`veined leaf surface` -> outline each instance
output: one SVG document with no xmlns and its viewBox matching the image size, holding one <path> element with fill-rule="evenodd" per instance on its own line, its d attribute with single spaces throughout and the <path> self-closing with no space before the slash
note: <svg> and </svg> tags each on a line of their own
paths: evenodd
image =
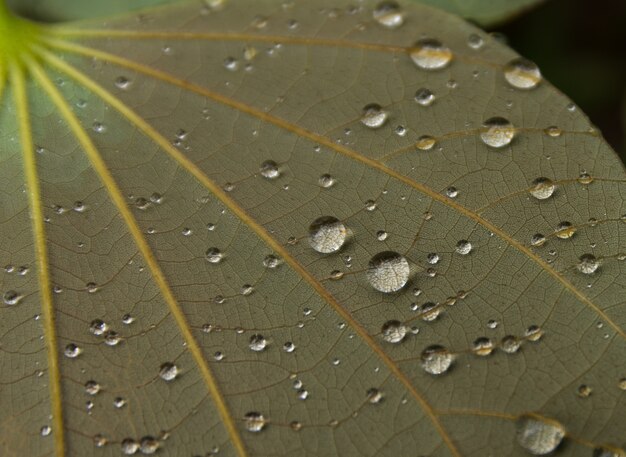
<svg viewBox="0 0 626 457">
<path fill-rule="evenodd" d="M 317 2 L 239 1 L 169 6 L 140 17 L 43 28 L 4 58 L 0 118 L 1 174 L 0 260 L 7 266 L 2 276 L 1 455 L 99 456 L 157 452 L 169 456 L 382 455 L 472 456 L 545 454 L 557 446 L 564 455 L 591 456 L 596 448 L 607 446 L 607 455 L 620 455 L 626 418 L 624 166 L 583 114 L 525 62 L 526 70 L 511 75 L 510 62 L 519 56 L 471 25 L 429 7 L 406 3 L 390 18 L 373 2 Z"/>
</svg>

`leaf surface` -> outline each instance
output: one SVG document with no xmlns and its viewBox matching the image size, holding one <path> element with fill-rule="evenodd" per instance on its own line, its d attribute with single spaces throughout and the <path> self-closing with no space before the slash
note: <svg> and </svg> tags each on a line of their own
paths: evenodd
<svg viewBox="0 0 626 457">
<path fill-rule="evenodd" d="M 124 450 L 178 456 L 217 455 L 426 455 L 431 456 L 528 455 L 528 449 L 548 449 L 548 437 L 567 432 L 559 448 L 564 455 L 589 456 L 598 445 L 624 446 L 626 351 L 624 166 L 583 114 L 545 80 L 525 91 L 509 84 L 503 71 L 516 54 L 466 22 L 423 5 L 402 4 L 400 25 L 389 29 L 374 18 L 375 2 L 298 2 L 285 6 L 270 0 L 242 0 L 214 10 L 187 3 L 116 21 L 49 27 L 22 66 L 11 65 L 0 112 L 1 185 L 0 259 L 6 266 L 0 285 L 6 303 L 2 306 L 1 455 L 123 455 Z M 451 52 L 452 60 L 438 70 L 421 69 L 410 55 L 423 36 L 440 40 Z M 446 49 L 432 49 L 424 55 L 429 63 L 449 59 Z M 505 117 L 515 128 L 487 129 L 485 121 Z M 485 145 L 484 137 L 499 142 L 513 141 L 499 149 Z M 435 100 L 427 104 L 420 88 L 431 90 Z M 524 439 L 539 435 L 535 448 Z"/>
<path fill-rule="evenodd" d="M 546 0 L 415 0 L 422 3 L 440 8 L 468 19 L 487 27 L 507 21 L 540 4 Z"/>
</svg>

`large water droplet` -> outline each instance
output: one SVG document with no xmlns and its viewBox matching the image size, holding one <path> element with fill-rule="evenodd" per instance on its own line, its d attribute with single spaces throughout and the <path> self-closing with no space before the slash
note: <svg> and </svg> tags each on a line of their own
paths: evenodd
<svg viewBox="0 0 626 457">
<path fill-rule="evenodd" d="M 518 351 L 521 346 L 522 342 L 520 339 L 512 335 L 508 335 L 503 337 L 501 342 L 500 347 L 504 352 L 509 353 L 514 353 Z"/>
<path fill-rule="evenodd" d="M 544 177 L 540 177 L 533 180 L 531 189 L 529 191 L 532 196 L 540 200 L 547 199 L 552 196 L 556 188 L 555 184 L 548 178 Z"/>
<path fill-rule="evenodd" d="M 3 296 L 3 300 L 6 305 L 10 305 L 10 306 L 18 304 L 21 299 L 22 299 L 23 295 L 14 290 L 10 290 L 6 292 L 5 292 Z"/>
<path fill-rule="evenodd" d="M 280 173 L 278 165 L 275 161 L 271 160 L 267 160 L 262 163 L 260 167 L 260 172 L 262 176 L 268 179 L 275 179 L 279 177 Z"/>
<path fill-rule="evenodd" d="M 430 106 L 435 100 L 435 96 L 430 90 L 425 88 L 421 88 L 416 91 L 415 96 L 415 100 L 419 105 L 424 106 Z"/>
<path fill-rule="evenodd" d="M 255 334 L 250 337 L 249 346 L 249 348 L 253 351 L 258 352 L 262 351 L 267 347 L 268 343 L 267 339 L 262 335 L 260 334 Z"/>
<path fill-rule="evenodd" d="M 140 450 L 142 454 L 150 455 L 156 453 L 159 448 L 159 441 L 155 438 L 151 436 L 145 436 L 141 438 L 140 445 Z"/>
<path fill-rule="evenodd" d="M 453 55 L 450 49 L 445 46 L 438 40 L 430 38 L 424 38 L 415 43 L 415 44 L 409 51 L 410 56 L 413 61 L 419 68 L 429 70 L 435 70 L 443 68 L 451 62 Z"/>
<path fill-rule="evenodd" d="M 368 269 L 366 273 L 368 280 L 374 289 L 386 293 L 396 292 L 405 286 L 409 278 L 410 270 L 408 261 L 401 255 L 392 251 L 384 251 L 373 256 L 369 263 Z"/>
<path fill-rule="evenodd" d="M 365 106 L 363 110 L 361 118 L 361 122 L 366 126 L 374 129 L 382 127 L 385 123 L 389 117 L 389 113 L 383 109 L 380 105 L 375 103 L 372 103 Z"/>
<path fill-rule="evenodd" d="M 71 343 L 66 345 L 64 351 L 64 355 L 69 358 L 74 358 L 78 357 L 81 354 L 82 350 L 78 345 Z"/>
<path fill-rule="evenodd" d="M 322 253 L 330 253 L 338 251 L 344 245 L 347 235 L 347 231 L 345 225 L 335 217 L 329 216 L 323 216 L 313 221 L 309 228 L 309 241 L 312 248 L 316 251 Z"/>
<path fill-rule="evenodd" d="M 373 12 L 373 18 L 380 24 L 387 28 L 391 28 L 392 29 L 400 27 L 404 22 L 404 15 L 399 5 L 394 1 L 381 1 L 375 8 Z"/>
<path fill-rule="evenodd" d="M 500 117 L 492 117 L 484 122 L 483 125 L 487 130 L 480 132 L 480 137 L 485 144 L 491 147 L 500 148 L 510 144 L 515 135 L 515 130 L 512 124 L 507 119 Z"/>
<path fill-rule="evenodd" d="M 516 423 L 517 431 L 516 435 L 518 443 L 529 452 L 535 455 L 544 455 L 553 452 L 560 444 L 566 433 L 564 427 L 556 421 L 532 414 L 528 414 L 520 417 Z"/>
<path fill-rule="evenodd" d="M 249 412 L 244 416 L 245 424 L 246 429 L 251 432 L 259 432 L 263 430 L 267 423 L 267 421 L 263 415 L 257 412 Z"/>
<path fill-rule="evenodd" d="M 217 248 L 215 247 L 211 247 L 206 251 L 205 256 L 206 259 L 209 263 L 216 264 L 222 261 L 223 257 L 223 253 Z"/>
<path fill-rule="evenodd" d="M 445 347 L 438 345 L 433 345 L 425 348 L 421 355 L 421 367 L 427 372 L 434 375 L 439 375 L 445 373 L 450 367 L 453 361 L 453 356 Z"/>
<path fill-rule="evenodd" d="M 590 254 L 584 254 L 579 258 L 579 262 L 577 265 L 577 269 L 582 273 L 587 274 L 591 274 L 597 271 L 599 267 L 600 263 L 599 262 L 594 255 Z"/>
<path fill-rule="evenodd" d="M 123 454 L 128 455 L 132 455 L 136 453 L 139 449 L 139 443 L 137 443 L 134 439 L 130 438 L 125 438 L 121 443 L 121 450 Z"/>
<path fill-rule="evenodd" d="M 392 343 L 399 343 L 405 338 L 407 331 L 407 327 L 397 320 L 389 320 L 382 325 L 381 331 L 383 339 L 387 342 Z"/>
<path fill-rule="evenodd" d="M 469 241 L 465 240 L 461 240 L 457 242 L 455 249 L 456 252 L 461 255 L 465 255 L 469 254 L 472 250 L 472 245 Z"/>
<path fill-rule="evenodd" d="M 506 64 L 504 68 L 504 76 L 508 83 L 512 86 L 519 89 L 531 89 L 537 86 L 540 82 L 542 78 L 539 68 L 534 62 L 524 58 L 515 58 Z"/>
</svg>

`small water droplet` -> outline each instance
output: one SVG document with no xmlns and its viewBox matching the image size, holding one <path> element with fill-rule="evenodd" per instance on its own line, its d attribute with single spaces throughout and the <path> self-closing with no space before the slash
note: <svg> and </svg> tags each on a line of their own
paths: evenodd
<svg viewBox="0 0 626 457">
<path fill-rule="evenodd" d="M 277 179 L 280 175 L 280 171 L 278 165 L 275 161 L 271 160 L 266 160 L 261 164 L 260 168 L 260 172 L 262 176 L 268 179 Z"/>
<path fill-rule="evenodd" d="M 92 125 L 93 130 L 97 133 L 102 133 L 106 131 L 106 126 L 103 124 L 99 122 L 94 122 Z"/>
<path fill-rule="evenodd" d="M 367 401 L 372 404 L 376 404 L 379 403 L 383 400 L 384 396 L 382 392 L 377 388 L 369 388 L 366 393 Z"/>
<path fill-rule="evenodd" d="M 435 100 L 435 96 L 429 89 L 425 88 L 421 88 L 416 91 L 414 99 L 419 105 L 424 106 L 430 106 Z"/>
<path fill-rule="evenodd" d="M 108 442 L 107 438 L 100 434 L 98 434 L 93 437 L 93 442 L 95 447 L 101 448 L 107 445 L 109 443 Z"/>
<path fill-rule="evenodd" d="M 387 28 L 394 29 L 400 27 L 404 22 L 404 14 L 399 5 L 394 1 L 381 1 L 375 8 L 373 12 L 373 17 L 378 23 Z"/>
<path fill-rule="evenodd" d="M 514 353 L 518 351 L 521 346 L 522 342 L 520 339 L 512 335 L 508 335 L 503 337 L 501 341 L 500 347 L 504 352 L 509 353 Z"/>
<path fill-rule="evenodd" d="M 255 334 L 250 337 L 249 343 L 249 347 L 252 351 L 259 352 L 265 350 L 268 345 L 268 341 L 267 340 L 263 335 L 259 334 Z"/>
<path fill-rule="evenodd" d="M 425 348 L 421 355 L 421 366 L 428 374 L 439 375 L 445 373 L 450 367 L 453 361 L 453 356 L 445 347 L 438 345 L 433 345 Z"/>
<path fill-rule="evenodd" d="M 517 433 L 516 434 L 517 442 L 525 449 L 531 453 L 537 455 L 544 455 L 553 452 L 560 444 L 566 433 L 564 427 L 556 421 L 533 414 L 526 414 L 521 416 L 516 422 Z"/>
<path fill-rule="evenodd" d="M 427 262 L 430 264 L 436 264 L 440 261 L 440 257 L 439 254 L 435 253 L 429 253 L 427 256 Z"/>
<path fill-rule="evenodd" d="M 376 232 L 376 237 L 378 241 L 384 241 L 388 238 L 388 234 L 387 232 L 383 230 L 380 230 Z"/>
<path fill-rule="evenodd" d="M 465 255 L 469 254 L 472 250 L 472 244 L 467 240 L 462 240 L 458 241 L 455 247 L 455 252 L 461 255 Z"/>
<path fill-rule="evenodd" d="M 407 327 L 397 320 L 389 320 L 382 325 L 381 332 L 383 340 L 390 343 L 399 343 L 405 338 L 407 331 Z"/>
<path fill-rule="evenodd" d="M 90 380 L 85 383 L 85 392 L 89 395 L 94 396 L 98 394 L 100 392 L 101 388 L 100 384 L 96 381 L 92 380 Z"/>
<path fill-rule="evenodd" d="M 557 227 L 555 231 L 556 236 L 561 239 L 568 239 L 574 236 L 576 229 L 571 223 L 567 221 L 562 221 Z"/>
<path fill-rule="evenodd" d="M 532 236 L 530 242 L 532 246 L 537 246 L 535 247 L 542 246 L 546 241 L 546 237 L 542 234 L 537 233 Z"/>
<path fill-rule="evenodd" d="M 245 425 L 246 429 L 250 432 L 258 432 L 262 431 L 267 424 L 267 420 L 265 418 L 261 413 L 255 412 L 248 412 L 244 417 Z"/>
<path fill-rule="evenodd" d="M 288 353 L 293 353 L 296 347 L 294 343 L 292 342 L 285 342 L 283 346 L 283 350 Z"/>
<path fill-rule="evenodd" d="M 559 128 L 555 126 L 551 126 L 545 129 L 545 133 L 549 136 L 555 138 L 560 137 L 562 133 L 562 130 Z"/>
<path fill-rule="evenodd" d="M 446 187 L 445 193 L 448 198 L 455 198 L 458 196 L 459 192 L 457 188 L 452 186 L 451 186 L 447 188 Z"/>
<path fill-rule="evenodd" d="M 414 46 L 410 48 L 409 53 L 410 56 L 413 61 L 419 68 L 429 70 L 436 70 L 446 67 L 452 60 L 453 55 L 450 49 L 445 46 L 438 40 L 430 38 L 425 38 L 416 42 Z"/>
<path fill-rule="evenodd" d="M 119 409 L 125 406 L 126 405 L 126 401 L 124 398 L 120 397 L 115 397 L 113 401 L 113 406 L 118 409 Z"/>
<path fill-rule="evenodd" d="M 369 263 L 366 274 L 369 282 L 373 288 L 381 292 L 388 293 L 396 292 L 404 287 L 408 281 L 410 272 L 409 263 L 402 255 L 392 251 L 384 251 L 373 256 Z"/>
<path fill-rule="evenodd" d="M 543 177 L 539 177 L 532 181 L 532 186 L 529 191 L 531 195 L 537 199 L 542 200 L 547 199 L 552 196 L 556 188 L 555 184 L 549 178 Z"/>
<path fill-rule="evenodd" d="M 577 269 L 582 273 L 587 274 L 591 274 L 595 273 L 598 269 L 600 265 L 599 261 L 598 261 L 594 255 L 590 254 L 584 254 L 579 257 L 579 262 L 577 265 Z"/>
<path fill-rule="evenodd" d="M 131 84 L 131 82 L 127 77 L 123 76 L 120 76 L 116 78 L 115 83 L 116 87 L 122 90 L 125 90 L 129 88 Z"/>
<path fill-rule="evenodd" d="M 322 174 L 319 178 L 318 182 L 320 186 L 324 188 L 328 188 L 332 187 L 335 183 L 335 179 L 329 174 Z"/>
<path fill-rule="evenodd" d="M 472 350 L 476 355 L 481 356 L 485 356 L 490 355 L 493 351 L 495 347 L 493 342 L 491 339 L 484 337 L 480 337 L 475 340 L 472 345 Z"/>
<path fill-rule="evenodd" d="M 77 357 L 81 354 L 82 350 L 80 347 L 73 343 L 70 343 L 65 346 L 64 353 L 64 355 L 69 358 L 75 358 Z"/>
<path fill-rule="evenodd" d="M 280 264 L 280 259 L 276 256 L 272 254 L 268 254 L 263 260 L 263 264 L 266 268 L 273 269 L 277 268 Z"/>
<path fill-rule="evenodd" d="M 484 39 L 480 36 L 476 34 L 469 34 L 467 42 L 468 46 L 472 49 L 477 50 L 483 47 L 484 43 Z"/>
<path fill-rule="evenodd" d="M 121 445 L 121 450 L 123 454 L 128 455 L 132 455 L 136 453 L 139 449 L 139 443 L 138 443 L 133 439 L 131 438 L 127 438 L 122 440 Z"/>
<path fill-rule="evenodd" d="M 365 209 L 370 212 L 375 210 L 377 206 L 376 202 L 372 200 L 367 200 L 365 203 Z"/>
<path fill-rule="evenodd" d="M 40 428 L 40 434 L 42 437 L 49 436 L 51 433 L 52 429 L 49 425 L 45 425 Z"/>
<path fill-rule="evenodd" d="M 416 147 L 421 150 L 428 150 L 432 149 L 435 145 L 436 144 L 436 140 L 432 137 L 427 135 L 423 135 L 418 139 L 416 143 Z"/>
<path fill-rule="evenodd" d="M 159 441 L 155 438 L 151 436 L 145 436 L 141 438 L 140 445 L 140 453 L 148 455 L 156 453 L 159 448 Z"/>
<path fill-rule="evenodd" d="M 205 254 L 205 257 L 208 262 L 214 264 L 220 263 L 223 259 L 223 254 L 218 248 L 214 247 L 212 247 L 207 250 Z"/>
<path fill-rule="evenodd" d="M 382 127 L 386 122 L 390 114 L 386 111 L 379 105 L 375 103 L 372 103 L 365 106 L 363 110 L 361 118 L 361 122 L 366 126 L 370 128 L 376 129 Z"/>
<path fill-rule="evenodd" d="M 5 292 L 3 296 L 3 300 L 6 305 L 12 306 L 18 304 L 23 297 L 23 295 L 14 290 L 10 290 L 6 292 Z"/>
<path fill-rule="evenodd" d="M 174 364 L 170 362 L 165 362 L 160 367 L 159 375 L 163 380 L 168 382 L 173 381 L 177 377 L 178 373 L 178 367 Z"/>
<path fill-rule="evenodd" d="M 515 58 L 507 63 L 504 67 L 504 76 L 507 82 L 512 86 L 519 89 L 531 89 L 536 87 L 541 82 L 542 78 L 539 68 L 534 62 L 524 58 Z"/>
<path fill-rule="evenodd" d="M 347 235 L 347 230 L 344 224 L 336 218 L 331 216 L 322 216 L 313 221 L 309 228 L 309 243 L 314 250 L 320 253 L 330 253 L 338 251 L 345 243 Z"/>
<path fill-rule="evenodd" d="M 530 325 L 525 331 L 525 337 L 530 341 L 537 341 L 542 338 L 543 334 L 543 331 L 539 326 L 535 325 Z"/>
<path fill-rule="evenodd" d="M 104 336 L 104 341 L 106 345 L 111 346 L 117 346 L 122 340 L 121 336 L 118 333 L 114 331 L 107 331 Z"/>
<path fill-rule="evenodd" d="M 99 319 L 94 319 L 90 324 L 90 325 L 89 329 L 91 333 L 97 336 L 101 336 L 102 335 L 107 331 L 108 327 L 108 326 L 103 320 Z"/>
<path fill-rule="evenodd" d="M 585 384 L 583 384 L 578 387 L 577 391 L 577 395 L 582 398 L 586 398 L 590 396 L 592 393 L 592 388 Z"/>
<path fill-rule="evenodd" d="M 500 117 L 492 117 L 484 122 L 483 125 L 487 130 L 480 132 L 480 137 L 485 144 L 494 148 L 501 148 L 511 143 L 515 135 L 515 130 L 512 124 L 507 119 Z"/>
</svg>

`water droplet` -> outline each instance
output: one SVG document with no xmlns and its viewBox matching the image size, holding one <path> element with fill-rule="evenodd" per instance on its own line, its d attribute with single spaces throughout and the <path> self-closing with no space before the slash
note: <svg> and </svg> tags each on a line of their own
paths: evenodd
<svg viewBox="0 0 626 457">
<path fill-rule="evenodd" d="M 618 388 L 621 390 L 622 390 L 626 391 L 626 378 L 623 378 L 619 380 L 618 384 Z"/>
<path fill-rule="evenodd" d="M 280 173 L 278 165 L 275 161 L 271 160 L 267 160 L 262 163 L 260 167 L 260 172 L 262 176 L 268 179 L 275 179 L 279 177 Z"/>
<path fill-rule="evenodd" d="M 467 41 L 468 46 L 472 49 L 477 50 L 481 48 L 484 44 L 484 39 L 480 36 L 476 34 L 470 34 Z"/>
<path fill-rule="evenodd" d="M 46 425 L 40 428 L 40 435 L 43 437 L 48 436 L 50 435 L 52 430 L 50 426 Z"/>
<path fill-rule="evenodd" d="M 500 346 L 503 351 L 507 353 L 514 353 L 518 351 L 521 346 L 522 342 L 520 339 L 512 335 L 508 335 L 502 338 Z"/>
<path fill-rule="evenodd" d="M 106 126 L 103 124 L 99 122 L 94 122 L 92 125 L 93 130 L 97 133 L 102 133 L 106 131 Z"/>
<path fill-rule="evenodd" d="M 165 362 L 160 367 L 159 375 L 163 380 L 168 382 L 173 381 L 177 377 L 178 373 L 178 367 L 174 364 L 170 362 Z"/>
<path fill-rule="evenodd" d="M 457 188 L 452 186 L 446 188 L 445 193 L 447 197 L 451 198 L 455 198 L 458 196 L 459 192 Z"/>
<path fill-rule="evenodd" d="M 403 137 L 406 135 L 407 131 L 406 127 L 402 126 L 403 125 L 399 125 L 395 128 L 394 133 L 397 135 L 401 137 Z"/>
<path fill-rule="evenodd" d="M 105 447 L 108 442 L 107 438 L 100 434 L 98 434 L 93 437 L 94 446 L 100 448 Z"/>
<path fill-rule="evenodd" d="M 539 326 L 535 325 L 530 325 L 525 331 L 525 337 L 530 341 L 537 341 L 542 338 L 543 334 L 543 331 Z"/>
<path fill-rule="evenodd" d="M 322 216 L 313 221 L 309 228 L 309 243 L 314 250 L 320 253 L 330 253 L 338 251 L 344 245 L 347 235 L 347 231 L 345 225 L 335 217 L 329 216 Z"/>
<path fill-rule="evenodd" d="M 380 230 L 376 232 L 376 237 L 378 241 L 384 241 L 388 238 L 388 234 L 387 232 L 383 230 Z"/>
<path fill-rule="evenodd" d="M 151 436 L 146 436 L 141 438 L 140 445 L 140 450 L 142 454 L 148 454 L 146 455 L 154 454 L 159 448 L 159 441 L 155 438 Z"/>
<path fill-rule="evenodd" d="M 405 338 L 407 331 L 406 327 L 400 321 L 396 320 L 389 320 L 382 325 L 381 331 L 383 340 L 390 343 L 399 343 Z"/>
<path fill-rule="evenodd" d="M 515 130 L 512 124 L 507 119 L 500 117 L 492 117 L 484 122 L 483 125 L 487 130 L 480 132 L 480 137 L 485 144 L 494 148 L 501 148 L 511 143 L 515 135 Z"/>
<path fill-rule="evenodd" d="M 559 423 L 553 420 L 544 418 L 534 414 L 527 414 L 521 416 L 516 422 L 517 434 L 516 432 L 517 441 L 522 447 L 531 453 L 537 455 L 544 455 L 553 452 L 560 444 L 566 433 L 564 427 Z"/>
<path fill-rule="evenodd" d="M 370 403 L 375 404 L 379 403 L 383 400 L 384 396 L 382 392 L 377 388 L 371 388 L 366 391 L 367 401 Z"/>
<path fill-rule="evenodd" d="M 302 428 L 302 423 L 298 421 L 292 421 L 290 424 L 290 428 L 295 431 L 300 431 Z"/>
<path fill-rule="evenodd" d="M 219 249 L 215 247 L 211 247 L 206 251 L 205 256 L 206 259 L 209 263 L 216 264 L 221 262 L 223 258 L 223 254 Z"/>
<path fill-rule="evenodd" d="M 453 55 L 450 49 L 445 46 L 438 40 L 430 38 L 425 38 L 416 42 L 414 46 L 409 51 L 410 56 L 413 61 L 419 68 L 429 70 L 437 70 L 445 67 L 451 62 Z"/>
<path fill-rule="evenodd" d="M 537 233 L 531 237 L 531 241 L 530 242 L 532 246 L 541 246 L 546 242 L 546 238 L 544 235 Z"/>
<path fill-rule="evenodd" d="M 493 342 L 491 339 L 484 337 L 480 337 L 474 341 L 472 346 L 472 350 L 476 355 L 481 356 L 485 356 L 490 355 L 493 351 L 495 347 Z"/>
<path fill-rule="evenodd" d="M 99 319 L 94 319 L 90 324 L 90 325 L 89 329 L 91 333 L 97 336 L 101 336 L 102 335 L 107 331 L 108 327 L 108 326 L 103 320 Z"/>
<path fill-rule="evenodd" d="M 321 187 L 325 188 L 329 188 L 335 184 L 335 179 L 329 174 L 322 174 L 319 178 L 318 182 Z"/>
<path fill-rule="evenodd" d="M 578 179 L 577 179 L 580 184 L 586 185 L 590 184 L 593 182 L 593 178 L 589 173 L 582 171 L 579 175 Z"/>
<path fill-rule="evenodd" d="M 263 415 L 257 412 L 250 412 L 244 415 L 245 425 L 246 429 L 250 432 L 259 432 L 263 430 L 267 423 L 267 421 Z"/>
<path fill-rule="evenodd" d="M 115 346 L 119 344 L 122 340 L 122 339 L 117 332 L 113 331 L 109 331 L 105 333 L 104 337 L 104 341 L 106 345 L 111 346 Z"/>
<path fill-rule="evenodd" d="M 592 274 L 598 270 L 600 264 L 594 255 L 590 254 L 584 254 L 579 257 L 579 263 L 577 264 L 577 268 L 581 273 L 588 274 Z"/>
<path fill-rule="evenodd" d="M 394 29 L 400 27 L 404 22 L 404 14 L 398 4 L 394 1 L 381 1 L 375 8 L 373 12 L 373 18 L 380 24 L 387 28 Z"/>
<path fill-rule="evenodd" d="M 428 374 L 439 375 L 445 373 L 450 367 L 453 361 L 453 356 L 445 347 L 438 345 L 433 345 L 425 348 L 421 355 L 421 366 Z"/>
<path fill-rule="evenodd" d="M 376 202 L 372 200 L 367 200 L 365 203 L 365 209 L 370 212 L 375 210 L 377 206 Z"/>
<path fill-rule="evenodd" d="M 96 395 L 100 392 L 101 388 L 100 384 L 96 381 L 92 380 L 90 380 L 85 383 L 85 392 L 89 395 L 95 396 Z"/>
<path fill-rule="evenodd" d="M 557 227 L 555 231 L 556 236 L 561 239 L 568 239 L 572 237 L 576 233 L 576 229 L 571 223 L 567 221 L 562 221 Z"/>
<path fill-rule="evenodd" d="M 419 105 L 424 106 L 430 106 L 435 100 L 435 96 L 430 90 L 425 88 L 421 88 L 416 91 L 415 96 L 415 100 Z"/>
<path fill-rule="evenodd" d="M 469 254 L 472 250 L 472 244 L 467 240 L 462 240 L 458 241 L 455 247 L 455 252 L 461 255 L 465 255 Z"/>
<path fill-rule="evenodd" d="M 270 254 L 265 257 L 263 261 L 263 265 L 267 268 L 272 269 L 274 269 L 278 267 L 280 263 L 280 259 L 276 256 L 272 254 Z"/>
<path fill-rule="evenodd" d="M 293 353 L 296 347 L 294 343 L 292 342 L 285 342 L 283 346 L 283 350 L 288 353 Z"/>
<path fill-rule="evenodd" d="M 97 284 L 93 282 L 90 282 L 86 284 L 86 289 L 88 293 L 92 293 L 92 294 L 98 291 L 99 289 L 98 285 Z"/>
<path fill-rule="evenodd" d="M 139 449 L 139 443 L 137 443 L 134 439 L 130 438 L 125 438 L 121 443 L 121 450 L 123 454 L 128 455 L 132 455 L 136 453 Z"/>
<path fill-rule="evenodd" d="M 577 395 L 582 398 L 586 398 L 590 396 L 592 393 L 592 388 L 587 385 L 583 384 L 578 387 L 577 391 Z"/>
<path fill-rule="evenodd" d="M 626 453 L 623 449 L 615 448 L 611 446 L 601 446 L 595 448 L 593 452 L 592 457 L 625 457 Z"/>
<path fill-rule="evenodd" d="M 542 77 L 538 66 L 533 62 L 524 58 L 516 58 L 508 62 L 504 67 L 504 76 L 508 83 L 512 86 L 519 89 L 531 89 L 537 86 L 541 81 Z"/>
<path fill-rule="evenodd" d="M 113 401 L 113 406 L 118 409 L 119 409 L 125 406 L 126 405 L 126 401 L 124 398 L 120 397 L 115 397 Z"/>
<path fill-rule="evenodd" d="M 437 264 L 440 260 L 440 256 L 436 253 L 429 253 L 427 256 L 427 262 L 430 264 Z"/>
<path fill-rule="evenodd" d="M 130 314 L 124 314 L 121 319 L 123 324 L 128 325 L 134 322 L 135 320 L 135 318 Z"/>
<path fill-rule="evenodd" d="M 381 292 L 388 293 L 396 292 L 404 287 L 408 281 L 410 272 L 409 263 L 402 255 L 392 251 L 384 251 L 373 256 L 369 263 L 366 274 L 368 280 L 373 288 Z"/>
<path fill-rule="evenodd" d="M 266 338 L 262 335 L 258 334 L 255 334 L 250 337 L 249 346 L 249 347 L 252 351 L 259 352 L 265 350 L 268 344 L 268 342 Z"/>
<path fill-rule="evenodd" d="M 70 343 L 65 346 L 64 353 L 64 355 L 69 358 L 75 358 L 77 357 L 81 354 L 82 350 L 80 347 L 73 343 Z"/>
<path fill-rule="evenodd" d="M 127 77 L 123 76 L 120 76 L 116 78 L 115 83 L 116 87 L 122 90 L 125 90 L 129 88 L 131 84 L 131 82 Z"/>
<path fill-rule="evenodd" d="M 376 129 L 382 127 L 388 119 L 389 115 L 387 111 L 383 110 L 381 106 L 375 103 L 372 103 L 365 106 L 363 110 L 361 118 L 361 122 L 367 127 Z"/>
<path fill-rule="evenodd" d="M 19 302 L 23 297 L 23 295 L 14 290 L 10 290 L 6 292 L 5 292 L 3 296 L 3 300 L 5 304 L 10 306 L 18 304 Z"/>
<path fill-rule="evenodd" d="M 436 143 L 436 140 L 432 137 L 427 135 L 423 135 L 418 139 L 416 143 L 416 147 L 421 150 L 429 150 L 433 148 Z"/>
<path fill-rule="evenodd" d="M 549 136 L 554 138 L 559 137 L 560 137 L 562 133 L 561 129 L 555 126 L 551 126 L 545 129 L 545 133 Z"/>
<path fill-rule="evenodd" d="M 552 196 L 556 188 L 555 184 L 549 178 L 543 177 L 539 177 L 533 180 L 531 189 L 529 191 L 532 196 L 539 200 L 543 200 L 547 199 Z"/>
<path fill-rule="evenodd" d="M 431 322 L 437 319 L 441 312 L 441 307 L 436 304 L 437 303 L 431 302 L 427 302 L 418 307 L 421 319 L 426 322 Z"/>
</svg>

